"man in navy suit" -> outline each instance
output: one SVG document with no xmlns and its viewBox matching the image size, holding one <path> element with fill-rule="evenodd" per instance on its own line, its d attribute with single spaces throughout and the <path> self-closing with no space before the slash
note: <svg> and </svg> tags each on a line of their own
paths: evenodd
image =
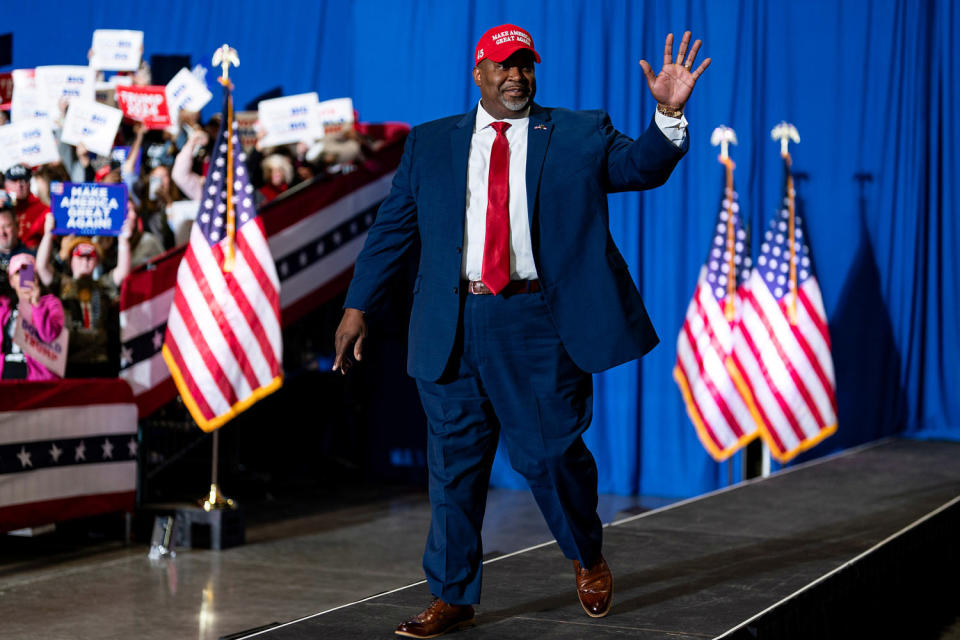
<svg viewBox="0 0 960 640">
<path fill-rule="evenodd" d="M 653 122 L 636 141 L 616 131 L 605 112 L 544 108 L 533 102 L 536 91 L 534 64 L 541 62 L 529 33 L 513 24 L 488 30 L 476 45 L 473 77 L 482 94 L 479 105 L 469 113 L 422 124 L 411 131 L 389 195 L 380 208 L 357 263 L 336 337 L 335 369 L 345 372 L 361 355 L 367 329 L 363 315 L 381 302 L 388 282 L 418 237 L 421 249 L 410 322 L 408 371 L 416 380 L 428 423 L 428 468 L 432 519 L 424 556 L 424 569 L 434 600 L 426 610 L 397 627 L 396 634 L 423 639 L 474 623 L 473 604 L 479 601 L 483 555 L 480 534 L 491 465 L 501 431 L 514 468 L 525 477 L 563 554 L 573 560 L 578 596 L 587 615 L 606 616 L 612 603 L 613 577 L 601 553 L 602 531 L 597 512 L 597 468 L 581 437 L 592 419 L 592 374 L 641 356 L 659 342 L 638 292 L 608 229 L 607 193 L 652 188 L 663 184 L 688 147 L 684 106 L 709 59 L 693 70 L 699 39 L 688 51 L 690 32 L 684 34 L 674 63 L 672 33 L 666 38 L 663 70 L 655 76 L 647 62 L 640 62 L 658 106 Z"/>
</svg>

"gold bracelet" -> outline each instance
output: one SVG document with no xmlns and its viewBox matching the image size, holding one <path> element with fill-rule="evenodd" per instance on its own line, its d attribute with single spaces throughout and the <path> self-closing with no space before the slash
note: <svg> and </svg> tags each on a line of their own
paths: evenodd
<svg viewBox="0 0 960 640">
<path fill-rule="evenodd" d="M 657 111 L 662 114 L 669 117 L 674 118 L 678 118 L 682 117 L 683 113 L 683 109 L 675 109 L 665 105 L 658 103 L 657 106 Z"/>
</svg>

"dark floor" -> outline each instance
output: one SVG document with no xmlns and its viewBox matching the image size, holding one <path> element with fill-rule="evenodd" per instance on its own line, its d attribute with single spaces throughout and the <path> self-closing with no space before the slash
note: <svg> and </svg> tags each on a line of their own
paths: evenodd
<svg viewBox="0 0 960 640">
<path fill-rule="evenodd" d="M 155 639 L 187 638 L 210 639 L 273 622 L 291 620 L 422 580 L 420 558 L 429 521 L 429 510 L 425 493 L 405 488 L 360 486 L 349 490 L 338 488 L 336 496 L 287 496 L 251 505 L 246 545 L 222 551 L 178 550 L 175 559 L 148 560 L 146 544 L 122 545 L 122 520 L 112 517 L 63 525 L 54 533 L 31 538 L 0 536 L 0 639 Z M 491 490 L 483 536 L 488 556 L 500 555 L 551 539 L 529 492 Z M 667 501 L 616 496 L 601 496 L 600 513 L 606 523 L 625 510 L 660 506 Z"/>
<path fill-rule="evenodd" d="M 790 471 L 767 480 L 644 514 L 625 516 L 663 503 L 613 496 L 601 497 L 601 519 L 613 523 L 605 532 L 605 552 L 617 579 L 613 614 L 602 620 L 587 619 L 575 600 L 570 564 L 560 556 L 528 492 L 491 491 L 484 531 L 486 555 L 484 599 L 478 608 L 478 626 L 456 638 L 711 638 L 834 567 L 960 492 L 960 444 L 894 442 Z M 430 597 L 421 582 L 420 556 L 429 517 L 425 494 L 399 488 L 358 487 L 332 497 L 292 495 L 249 506 L 248 544 L 224 551 L 180 550 L 174 559 L 150 562 L 144 543 L 125 547 L 119 540 L 117 519 L 62 526 L 56 533 L 34 538 L 0 537 L 0 638 L 216 638 L 275 622 L 305 620 L 256 636 L 265 640 L 296 638 L 391 638 L 394 625 L 426 605 Z M 941 633 L 942 640 L 960 640 L 959 619 Z M 393 590 L 397 592 L 351 604 Z"/>
</svg>

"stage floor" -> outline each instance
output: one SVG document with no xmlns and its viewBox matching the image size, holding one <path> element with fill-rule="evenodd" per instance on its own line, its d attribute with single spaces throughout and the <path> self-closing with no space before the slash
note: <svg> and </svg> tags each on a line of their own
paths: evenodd
<svg viewBox="0 0 960 640">
<path fill-rule="evenodd" d="M 478 610 L 477 626 L 454 637 L 511 639 L 666 638 L 689 640 L 717 637 L 820 578 L 960 495 L 960 444 L 894 440 L 788 470 L 773 477 L 614 522 L 605 531 L 604 553 L 615 575 L 615 602 L 610 616 L 596 621 L 587 617 L 576 600 L 571 565 L 551 542 L 487 562 L 484 571 L 484 590 Z M 277 640 L 329 638 L 391 638 L 395 624 L 426 606 L 431 598 L 424 583 L 419 583 L 244 637 Z"/>
<path fill-rule="evenodd" d="M 451 637 L 464 638 L 712 638 L 790 594 L 960 494 L 960 444 L 894 440 L 811 463 L 766 479 L 621 520 L 615 514 L 662 505 L 636 498 L 601 496 L 601 519 L 614 523 L 605 530 L 605 553 L 615 574 L 616 596 L 609 618 L 589 620 L 576 601 L 571 567 L 551 541 L 529 492 L 491 491 L 483 535 L 489 559 L 477 627 Z M 252 637 L 273 640 L 297 638 L 392 638 L 395 625 L 423 608 L 431 598 L 421 582 L 420 560 L 430 512 L 423 492 L 390 495 L 365 494 L 351 501 L 326 497 L 321 509 L 308 513 L 271 513 L 271 521 L 249 524 L 246 545 L 221 552 L 179 549 L 176 559 L 150 563 L 145 545 L 124 546 L 114 541 L 84 542 L 0 537 L 0 638 L 214 639 L 275 622 L 296 621 Z M 940 638 L 960 640 L 960 620 Z"/>
</svg>

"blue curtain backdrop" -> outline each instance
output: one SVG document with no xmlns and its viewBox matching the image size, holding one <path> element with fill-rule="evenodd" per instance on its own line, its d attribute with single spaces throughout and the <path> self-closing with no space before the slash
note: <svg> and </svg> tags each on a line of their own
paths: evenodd
<svg viewBox="0 0 960 640">
<path fill-rule="evenodd" d="M 960 440 L 960 267 L 954 255 L 958 234 L 956 141 L 960 140 L 960 65 L 956 64 L 960 18 L 953 0 L 807 1 L 803 2 L 567 0 L 488 1 L 287 1 L 283 3 L 93 2 L 3 3 L 0 32 L 14 31 L 14 67 L 84 63 L 93 28 L 132 28 L 146 31 L 146 53 L 187 53 L 206 65 L 215 46 L 227 41 L 240 51 L 241 67 L 233 72 L 240 104 L 278 85 L 287 94 L 316 90 L 322 98 L 351 95 L 364 120 L 420 122 L 470 109 L 480 97 L 470 78 L 474 42 L 488 27 L 509 21 L 528 28 L 544 61 L 538 68 L 538 101 L 543 105 L 606 109 L 622 132 L 640 134 L 655 108 L 637 62 L 643 57 L 659 68 L 666 33 L 689 29 L 705 42 L 701 55 L 714 58 L 688 106 L 691 150 L 665 187 L 646 193 L 611 197 L 611 228 L 644 296 L 663 343 L 647 357 L 596 377 L 595 423 L 586 437 L 599 462 L 601 491 L 688 496 L 728 484 L 728 467 L 714 463 L 698 443 L 671 376 L 678 331 L 709 241 L 722 185 L 722 169 L 708 140 L 713 127 L 724 123 L 736 129 L 740 145 L 732 149 L 742 207 L 753 230 L 761 230 L 780 196 L 782 164 L 769 130 L 782 119 L 796 124 L 803 141 L 791 149 L 811 246 L 829 320 L 838 385 L 839 432 L 799 459 L 808 459 L 891 434 Z M 523 486 L 504 460 L 498 459 L 493 480 L 502 486 Z"/>
</svg>

